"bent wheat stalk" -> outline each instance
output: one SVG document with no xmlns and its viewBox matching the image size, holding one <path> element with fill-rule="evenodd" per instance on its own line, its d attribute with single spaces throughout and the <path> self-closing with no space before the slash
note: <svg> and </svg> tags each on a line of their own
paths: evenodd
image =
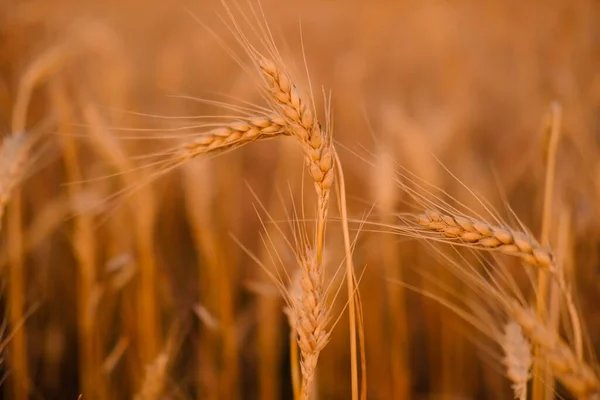
<svg viewBox="0 0 600 400">
<path fill-rule="evenodd" d="M 499 249 L 522 258 L 527 263 L 544 268 L 552 273 L 565 297 L 571 321 L 571 327 L 574 340 L 574 347 L 564 341 L 558 333 L 553 330 L 549 324 L 538 316 L 535 310 L 524 305 L 523 295 L 502 288 L 498 280 L 487 281 L 487 272 L 480 272 L 472 268 L 464 268 L 449 257 L 442 255 L 456 275 L 475 288 L 481 297 L 481 301 L 497 309 L 502 309 L 504 314 L 521 327 L 523 333 L 539 351 L 539 355 L 548 361 L 550 371 L 563 386 L 578 398 L 593 399 L 600 398 L 600 378 L 597 373 L 582 357 L 581 328 L 577 312 L 563 277 L 557 271 L 554 258 L 551 251 L 541 246 L 529 235 L 504 227 L 499 227 L 469 217 L 443 214 L 433 210 L 416 217 L 418 224 L 426 231 L 434 232 L 438 240 L 452 244 L 463 244 L 475 250 L 490 250 Z M 514 358 L 507 357 L 504 361 L 509 378 L 515 383 L 524 383 L 523 367 L 519 372 L 514 367 Z M 413 230 L 411 235 L 428 238 L 428 236 Z M 545 379 L 534 372 L 534 379 Z M 509 353 L 506 344 L 502 343 L 506 353 Z M 484 333 L 488 330 L 487 325 L 481 328 Z M 409 228 L 400 228 L 402 232 Z M 497 268 L 503 268 L 501 262 Z"/>
<path fill-rule="evenodd" d="M 465 216 L 459 216 L 440 213 L 436 211 L 429 210 L 424 213 L 416 216 L 418 225 L 428 231 L 435 232 L 442 235 L 442 240 L 451 243 L 462 243 L 477 249 L 498 251 L 510 255 L 520 257 L 523 262 L 532 266 L 547 270 L 554 276 L 559 289 L 564 297 L 569 317 L 572 325 L 575 341 L 575 348 L 578 359 L 582 358 L 583 350 L 581 322 L 570 290 L 563 275 L 556 267 L 554 254 L 550 249 L 540 245 L 532 235 L 503 226 L 496 226 L 483 221 Z"/>
</svg>

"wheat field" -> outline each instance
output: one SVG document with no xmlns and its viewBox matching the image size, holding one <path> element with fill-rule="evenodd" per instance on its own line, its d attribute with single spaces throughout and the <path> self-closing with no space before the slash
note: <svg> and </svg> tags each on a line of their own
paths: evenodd
<svg viewBox="0 0 600 400">
<path fill-rule="evenodd" d="M 591 0 L 475 1 L 199 0 L 195 1 L 5 0 L 0 3 L 0 306 L 0 376 L 2 399 L 305 399 L 600 399 L 600 313 L 596 307 L 600 300 L 600 5 Z"/>
</svg>

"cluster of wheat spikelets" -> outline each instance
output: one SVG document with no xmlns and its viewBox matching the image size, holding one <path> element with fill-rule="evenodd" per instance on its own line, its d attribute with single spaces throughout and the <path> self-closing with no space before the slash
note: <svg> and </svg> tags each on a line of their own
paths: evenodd
<svg viewBox="0 0 600 400">
<path fill-rule="evenodd" d="M 327 325 L 329 309 L 323 287 L 324 272 L 323 267 L 323 258 L 325 231 L 330 193 L 334 178 L 334 150 L 330 133 L 322 128 L 310 106 L 310 102 L 302 96 L 298 88 L 294 85 L 281 64 L 260 56 L 256 61 L 259 66 L 257 70 L 265 77 L 266 90 L 272 97 L 273 115 L 260 115 L 242 118 L 237 121 L 211 130 L 185 143 L 168 153 L 169 161 L 179 164 L 199 156 L 226 151 L 248 144 L 260 139 L 268 139 L 283 136 L 291 136 L 299 142 L 304 155 L 309 174 L 313 181 L 318 201 L 315 235 L 313 243 L 314 248 L 296 249 L 300 253 L 304 252 L 299 266 L 301 271 L 300 290 L 297 296 L 291 296 L 288 310 L 291 328 L 296 332 L 298 345 L 301 351 L 301 365 L 302 377 L 301 394 L 305 399 L 309 399 L 320 353 L 327 344 L 329 334 Z"/>
</svg>

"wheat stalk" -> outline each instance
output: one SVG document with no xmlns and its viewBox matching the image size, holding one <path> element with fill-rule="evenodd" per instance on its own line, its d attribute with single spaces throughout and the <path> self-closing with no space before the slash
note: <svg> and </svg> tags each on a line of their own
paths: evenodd
<svg viewBox="0 0 600 400">
<path fill-rule="evenodd" d="M 505 326 L 503 339 L 501 343 L 505 354 L 503 361 L 507 371 L 507 376 L 513 383 L 512 387 L 515 395 L 515 399 L 523 400 L 527 400 L 527 383 L 530 377 L 530 372 L 532 364 L 532 352 L 531 345 L 527 339 L 523 336 L 523 332 L 520 326 L 515 321 L 510 321 Z"/>
</svg>

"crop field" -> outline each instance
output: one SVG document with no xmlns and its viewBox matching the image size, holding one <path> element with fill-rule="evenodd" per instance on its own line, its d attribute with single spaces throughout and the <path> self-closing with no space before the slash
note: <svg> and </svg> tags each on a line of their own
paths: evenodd
<svg viewBox="0 0 600 400">
<path fill-rule="evenodd" d="M 1 0 L 0 9 L 0 397 L 8 399 L 262 400 L 513 399 L 600 399 L 600 191 L 600 3 L 590 0 L 455 0 L 302 0 L 84 0 Z"/>
</svg>

